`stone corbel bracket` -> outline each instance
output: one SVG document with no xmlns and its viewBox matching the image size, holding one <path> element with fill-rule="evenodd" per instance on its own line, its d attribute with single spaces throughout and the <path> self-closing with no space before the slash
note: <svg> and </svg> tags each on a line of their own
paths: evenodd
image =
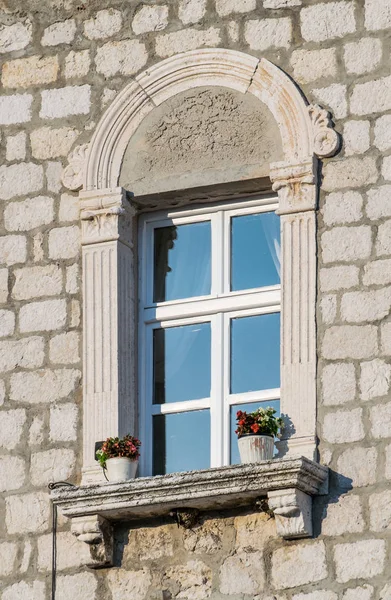
<svg viewBox="0 0 391 600">
<path fill-rule="evenodd" d="M 91 560 L 87 565 L 94 568 L 112 565 L 113 542 L 112 523 L 124 520 L 141 520 L 178 514 L 187 519 L 184 525 L 190 523 L 189 515 L 193 518 L 198 512 L 243 507 L 254 507 L 260 498 L 268 498 L 269 505 L 275 516 L 278 536 L 287 539 L 310 537 L 312 533 L 312 496 L 327 492 L 325 484 L 328 478 L 328 469 L 304 457 L 283 459 L 275 459 L 256 464 L 236 465 L 199 471 L 171 474 L 162 476 L 141 478 L 117 483 L 92 484 L 79 487 L 51 490 L 51 499 L 65 516 L 72 519 L 72 531 L 78 539 L 90 545 Z"/>
</svg>

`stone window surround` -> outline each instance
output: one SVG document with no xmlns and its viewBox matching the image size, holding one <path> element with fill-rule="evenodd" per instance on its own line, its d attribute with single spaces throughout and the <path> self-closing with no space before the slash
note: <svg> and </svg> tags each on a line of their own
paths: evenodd
<svg viewBox="0 0 391 600">
<path fill-rule="evenodd" d="M 184 53 L 160 62 L 135 78 L 115 99 L 100 121 L 90 143 L 76 148 L 71 154 L 63 175 L 63 184 L 71 190 L 80 190 L 80 211 L 82 232 L 84 348 L 83 355 L 83 485 L 102 482 L 102 475 L 94 456 L 95 442 L 111 435 L 122 435 L 135 429 L 137 416 L 135 323 L 137 302 L 133 295 L 135 287 L 134 236 L 137 213 L 126 191 L 118 187 L 122 160 L 129 141 L 144 117 L 155 107 L 178 93 L 200 86 L 221 86 L 253 94 L 269 108 L 279 127 L 285 161 L 269 165 L 273 190 L 278 193 L 282 240 L 281 373 L 281 411 L 294 427 L 287 427 L 287 437 L 281 441 L 281 455 L 291 460 L 300 455 L 314 460 L 316 451 L 316 347 L 315 324 L 316 270 L 316 231 L 315 212 L 318 194 L 318 158 L 333 156 L 339 149 L 339 135 L 333 130 L 328 112 L 316 105 L 309 105 L 301 92 L 283 71 L 268 61 L 227 49 L 204 49 Z"/>
</svg>

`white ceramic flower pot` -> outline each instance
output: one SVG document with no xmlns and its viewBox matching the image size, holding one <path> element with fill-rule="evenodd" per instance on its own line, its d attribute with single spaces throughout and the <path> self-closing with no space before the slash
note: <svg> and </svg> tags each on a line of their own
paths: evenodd
<svg viewBox="0 0 391 600">
<path fill-rule="evenodd" d="M 248 434 L 238 438 L 238 444 L 241 462 L 242 464 L 249 463 L 253 463 L 272 459 L 274 452 L 274 438 L 266 435 Z"/>
<path fill-rule="evenodd" d="M 135 478 L 136 473 L 138 465 L 138 460 L 132 460 L 127 457 L 115 457 L 106 460 L 106 473 L 107 479 L 111 482 L 119 481 L 128 480 Z"/>
</svg>

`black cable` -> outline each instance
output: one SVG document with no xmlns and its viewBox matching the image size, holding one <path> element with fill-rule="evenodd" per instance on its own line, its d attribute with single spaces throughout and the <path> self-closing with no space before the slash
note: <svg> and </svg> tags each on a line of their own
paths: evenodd
<svg viewBox="0 0 391 600">
<path fill-rule="evenodd" d="M 58 523 L 57 505 L 52 501 L 52 566 L 51 589 L 51 600 L 55 600 L 56 592 L 56 579 L 57 557 L 57 521 Z M 52 482 L 48 484 L 49 490 L 53 490 L 62 487 L 77 487 L 72 484 L 68 482 L 59 481 L 61 482 Z"/>
</svg>

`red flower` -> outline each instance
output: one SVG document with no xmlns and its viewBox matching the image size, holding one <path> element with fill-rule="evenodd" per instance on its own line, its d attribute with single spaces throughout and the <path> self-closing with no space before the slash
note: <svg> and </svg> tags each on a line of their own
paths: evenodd
<svg viewBox="0 0 391 600">
<path fill-rule="evenodd" d="M 259 431 L 260 427 L 258 424 L 259 423 L 255 423 L 251 425 L 251 429 L 253 433 L 257 433 Z"/>
</svg>

